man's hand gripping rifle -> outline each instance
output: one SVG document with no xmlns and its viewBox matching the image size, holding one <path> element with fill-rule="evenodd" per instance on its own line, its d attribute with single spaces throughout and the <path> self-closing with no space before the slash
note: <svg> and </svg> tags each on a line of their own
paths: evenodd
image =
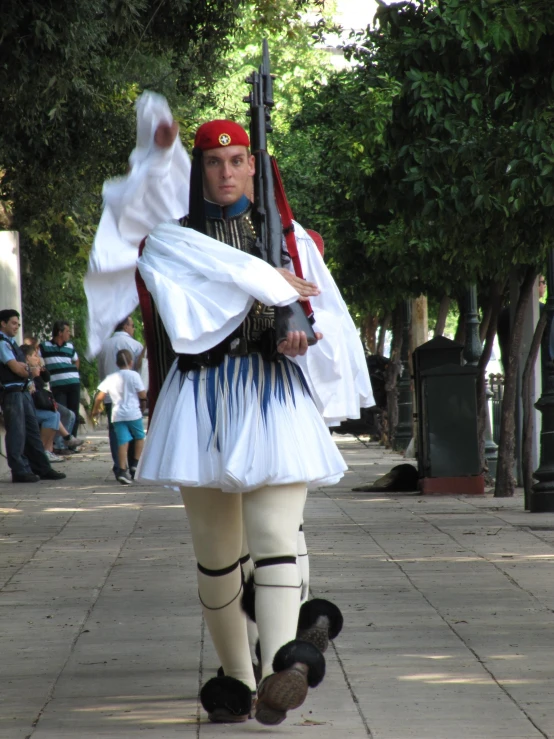
<svg viewBox="0 0 554 739">
<path fill-rule="evenodd" d="M 264 38 L 263 47 L 262 63 L 258 71 L 253 71 L 247 81 L 253 89 L 245 101 L 250 103 L 250 136 L 252 152 L 255 158 L 254 193 L 254 215 L 257 235 L 257 244 L 263 259 L 276 268 L 282 267 L 285 255 L 282 224 L 275 196 L 272 161 L 267 151 L 267 133 L 272 131 L 270 120 L 270 109 L 274 106 L 272 83 L 272 77 L 270 73 L 268 45 Z M 300 331 L 305 333 L 309 345 L 315 344 L 318 340 L 312 328 L 313 316 L 311 322 L 300 303 L 296 302 L 286 307 L 275 307 L 275 328 L 277 345 L 287 339 L 289 331 Z"/>
</svg>

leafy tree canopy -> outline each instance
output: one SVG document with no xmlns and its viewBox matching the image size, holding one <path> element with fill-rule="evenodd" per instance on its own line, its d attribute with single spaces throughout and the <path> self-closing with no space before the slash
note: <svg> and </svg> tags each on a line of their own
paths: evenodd
<svg viewBox="0 0 554 739">
<path fill-rule="evenodd" d="M 347 51 L 355 66 L 335 76 L 327 85 L 308 95 L 289 144 L 310 157 L 310 174 L 295 181 L 295 201 L 300 211 L 313 209 L 309 192 L 324 193 L 317 217 L 330 238 L 328 244 L 340 280 L 358 306 L 369 303 L 390 305 L 418 290 L 439 294 L 465 282 L 505 275 L 513 264 L 541 264 L 552 239 L 554 139 L 552 135 L 554 46 L 554 9 L 544 1 L 443 0 L 439 2 L 403 2 L 379 7 L 376 27 L 354 37 Z"/>
<path fill-rule="evenodd" d="M 0 11 L 0 101 L 6 114 L 0 133 L 0 227 L 19 230 L 22 256 L 24 317 L 26 330 L 47 332 L 52 320 L 62 317 L 74 322 L 78 342 L 85 343 L 84 329 L 86 310 L 81 282 L 101 208 L 100 190 L 104 179 L 124 171 L 135 136 L 134 101 L 145 88 L 165 94 L 180 119 L 185 137 L 190 136 L 199 121 L 228 106 L 227 115 L 244 114 L 245 75 L 258 63 L 261 36 L 269 35 L 274 63 L 291 99 L 297 99 L 302 85 L 297 68 L 311 49 L 311 31 L 304 12 L 320 8 L 317 0 L 121 0 L 91 0 L 87 2 L 52 0 L 5 0 Z M 287 49 L 296 46 L 299 51 L 290 55 Z"/>
<path fill-rule="evenodd" d="M 271 69 L 275 77 L 274 84 L 275 107 L 272 112 L 272 123 L 275 133 L 274 139 L 277 144 L 283 132 L 287 130 L 293 117 L 301 108 L 303 96 L 317 83 L 326 80 L 332 69 L 328 53 L 316 45 L 312 33 L 316 18 L 331 18 L 322 0 L 279 0 L 279 2 L 246 2 L 241 11 L 241 20 L 233 35 L 232 42 L 220 59 L 222 73 L 215 78 L 210 88 L 210 95 L 202 101 L 182 102 L 177 111 L 182 125 L 182 133 L 190 144 L 199 121 L 211 118 L 232 118 L 248 128 L 247 105 L 243 100 L 250 90 L 245 80 L 261 63 L 261 42 L 264 37 L 268 39 L 269 45 Z"/>
<path fill-rule="evenodd" d="M 20 232 L 23 261 L 25 319 L 36 331 L 43 321 L 50 322 L 64 306 L 64 293 L 67 289 L 70 305 L 78 293 L 81 297 L 73 306 L 82 318 L 82 290 L 71 284 L 83 274 L 100 208 L 100 188 L 104 178 L 123 169 L 134 134 L 133 102 L 143 88 L 156 88 L 174 99 L 178 94 L 191 96 L 217 69 L 217 58 L 229 44 L 229 34 L 237 22 L 240 3 L 233 1 L 168 0 L 160 4 L 143 0 L 72 2 L 34 0 L 25 3 L 9 0 L 2 4 L 0 47 L 0 99 L 5 115 L 0 136 L 0 198 L 4 212 L 4 226 L 9 224 Z M 75 309 L 66 317 L 77 318 Z"/>
</svg>

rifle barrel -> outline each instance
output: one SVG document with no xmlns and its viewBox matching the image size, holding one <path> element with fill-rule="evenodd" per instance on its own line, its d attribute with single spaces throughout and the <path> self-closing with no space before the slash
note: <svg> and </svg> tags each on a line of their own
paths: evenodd
<svg viewBox="0 0 554 739">
<path fill-rule="evenodd" d="M 247 100 L 250 104 L 250 135 L 252 152 L 255 158 L 254 193 L 254 217 L 256 222 L 258 238 L 257 243 L 263 259 L 275 267 L 283 267 L 283 230 L 281 218 L 276 200 L 271 160 L 267 150 L 267 132 L 272 130 L 269 109 L 274 106 L 272 78 L 270 70 L 269 53 L 267 38 L 262 40 L 262 62 L 257 73 L 253 72 L 247 80 L 253 89 Z M 289 331 L 299 330 L 305 333 L 310 345 L 316 343 L 317 339 L 300 303 L 296 302 L 286 307 L 275 307 L 275 329 L 278 343 L 286 339 Z"/>
</svg>

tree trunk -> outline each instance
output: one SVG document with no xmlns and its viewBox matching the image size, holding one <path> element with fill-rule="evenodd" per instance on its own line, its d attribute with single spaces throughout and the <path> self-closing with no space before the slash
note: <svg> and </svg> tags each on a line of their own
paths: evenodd
<svg viewBox="0 0 554 739">
<path fill-rule="evenodd" d="M 547 320 L 547 313 L 544 309 L 536 326 L 523 374 L 522 381 L 523 426 L 522 431 L 522 466 L 525 506 L 528 510 L 533 483 L 532 441 L 535 427 L 532 399 L 532 385 L 531 381 Z"/>
<path fill-rule="evenodd" d="M 376 354 L 380 356 L 384 356 L 385 345 L 386 333 L 391 323 L 392 317 L 391 313 L 387 311 L 382 319 L 381 324 L 379 330 L 379 335 L 376 350 Z"/>
<path fill-rule="evenodd" d="M 489 473 L 485 455 L 485 436 L 487 420 L 486 375 L 486 369 L 491 356 L 496 333 L 497 319 L 502 306 L 505 281 L 503 282 L 493 282 L 491 286 L 491 292 L 489 304 L 489 319 L 484 339 L 485 343 L 478 364 L 477 387 L 477 411 L 479 455 L 481 469 L 486 477 Z"/>
<path fill-rule="evenodd" d="M 466 315 L 465 300 L 462 298 L 458 300 L 459 316 L 455 337 L 455 341 L 460 344 L 465 345 L 466 332 Z"/>
<path fill-rule="evenodd" d="M 439 306 L 437 320 L 434 330 L 434 337 L 443 336 L 451 300 L 450 296 L 444 295 L 441 299 Z"/>
<path fill-rule="evenodd" d="M 512 497 L 515 491 L 515 480 L 513 474 L 515 443 L 515 415 L 517 392 L 518 361 L 523 330 L 525 312 L 532 294 L 534 282 L 538 273 L 534 267 L 527 267 L 520 291 L 510 336 L 510 343 L 507 364 L 505 368 L 505 376 L 504 393 L 501 410 L 500 435 L 498 454 L 498 461 L 495 493 L 495 497 Z"/>
<path fill-rule="evenodd" d="M 361 325 L 362 335 L 365 342 L 366 348 L 369 354 L 375 354 L 376 346 L 376 333 L 379 321 L 378 317 L 372 314 L 367 314 L 362 320 Z"/>
<path fill-rule="evenodd" d="M 402 345 L 402 331 L 403 327 L 402 304 L 394 309 L 392 316 L 393 336 L 392 340 L 390 360 L 386 370 L 385 381 L 385 388 L 387 395 L 387 429 L 386 433 L 387 437 L 384 441 L 386 446 L 390 447 L 393 443 L 398 422 L 398 398 L 397 381 L 401 368 L 400 356 Z"/>
<path fill-rule="evenodd" d="M 491 318 L 493 310 L 493 306 L 490 299 L 486 306 L 484 306 L 482 314 L 482 318 L 479 331 L 482 344 L 486 339 L 487 333 Z M 496 327 L 495 329 L 495 335 L 496 333 Z"/>
<path fill-rule="evenodd" d="M 411 300 L 411 322 L 410 331 L 411 335 L 410 344 L 410 354 L 417 347 L 427 342 L 429 338 L 428 321 L 428 304 L 427 297 L 423 294 L 418 297 Z"/>
</svg>

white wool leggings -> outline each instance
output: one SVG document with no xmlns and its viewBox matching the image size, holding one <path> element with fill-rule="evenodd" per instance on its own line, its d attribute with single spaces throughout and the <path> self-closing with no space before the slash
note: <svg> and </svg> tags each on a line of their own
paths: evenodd
<svg viewBox="0 0 554 739">
<path fill-rule="evenodd" d="M 247 633 L 247 619 L 241 608 L 242 578 L 239 562 L 243 548 L 243 528 L 255 568 L 256 600 L 256 619 L 260 641 L 263 677 L 271 674 L 273 657 L 279 648 L 296 637 L 301 591 L 301 579 L 297 563 L 298 532 L 302 519 L 307 490 L 304 483 L 281 486 L 269 486 L 243 494 L 225 493 L 219 490 L 204 488 L 182 488 L 181 492 L 190 526 L 195 554 L 198 564 L 198 586 L 205 619 L 217 653 L 226 675 L 237 678 L 254 690 L 255 684 Z"/>
<path fill-rule="evenodd" d="M 302 521 L 299 529 L 297 539 L 297 563 L 301 580 L 301 605 L 308 600 L 309 592 L 309 556 L 307 550 Z M 250 552 L 243 524 L 243 537 L 240 561 L 243 577 L 243 581 L 247 582 L 254 573 L 254 563 L 250 556 Z M 256 648 L 259 639 L 257 625 L 249 618 L 247 618 L 247 625 L 248 639 L 252 661 L 257 663 Z"/>
</svg>

